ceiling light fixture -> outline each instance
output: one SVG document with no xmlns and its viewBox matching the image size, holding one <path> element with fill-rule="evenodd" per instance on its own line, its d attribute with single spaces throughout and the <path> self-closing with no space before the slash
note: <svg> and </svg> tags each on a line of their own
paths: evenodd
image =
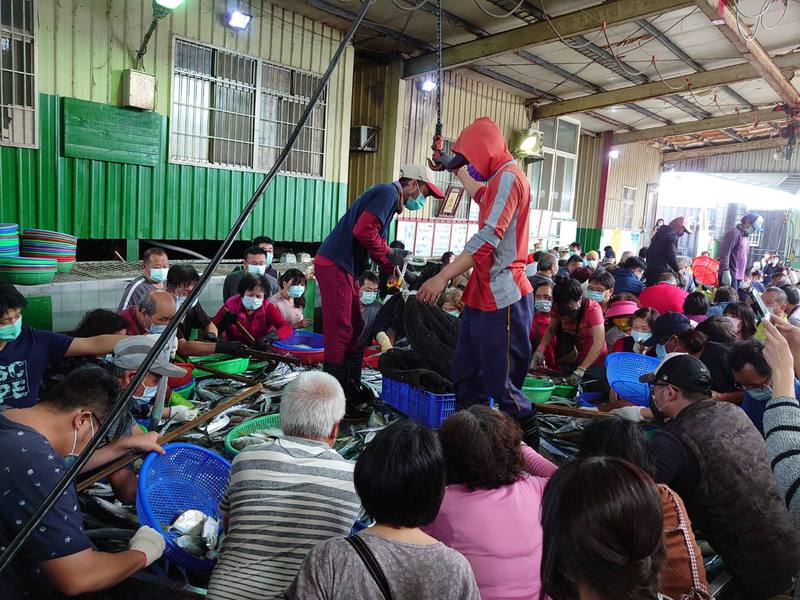
<svg viewBox="0 0 800 600">
<path fill-rule="evenodd" d="M 620 155 L 620 151 L 617 148 L 610 150 L 608 154 L 609 159 L 614 160 L 618 159 Z"/>
<path fill-rule="evenodd" d="M 243 12 L 237 9 L 230 11 L 228 18 L 228 24 L 231 28 L 236 29 L 241 31 L 246 30 L 252 20 L 252 15 Z"/>
<path fill-rule="evenodd" d="M 437 86 L 436 82 L 430 79 L 424 79 L 420 85 L 420 89 L 424 92 L 431 92 L 435 90 Z"/>
<path fill-rule="evenodd" d="M 146 52 L 149 40 L 156 28 L 158 21 L 166 17 L 183 4 L 184 0 L 152 0 L 153 18 L 136 55 L 137 62 L 141 64 L 142 59 Z"/>
</svg>

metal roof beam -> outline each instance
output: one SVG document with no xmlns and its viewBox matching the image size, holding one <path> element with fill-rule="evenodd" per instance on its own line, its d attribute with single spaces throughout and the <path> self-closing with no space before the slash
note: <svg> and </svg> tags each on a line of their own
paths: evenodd
<svg viewBox="0 0 800 600">
<path fill-rule="evenodd" d="M 724 35 L 758 73 L 758 77 L 764 79 L 783 101 L 793 107 L 800 107 L 800 93 L 783 74 L 776 63 L 751 33 L 746 24 L 737 21 L 738 17 L 729 6 L 716 0 L 694 0 L 702 12 L 717 26 L 719 31 Z"/>
<path fill-rule="evenodd" d="M 772 109 L 763 109 L 754 111 L 677 124 L 640 130 L 633 132 L 615 134 L 612 141 L 614 145 L 644 141 L 679 135 L 688 135 L 694 133 L 738 126 L 750 125 L 761 122 L 779 121 L 786 118 L 786 114 Z"/>
<path fill-rule="evenodd" d="M 742 143 L 733 143 L 672 152 L 667 152 L 662 154 L 662 163 L 673 162 L 684 160 L 729 154 L 748 151 L 783 147 L 787 145 L 787 140 L 783 138 L 768 138 L 770 139 L 755 140 Z"/>
<path fill-rule="evenodd" d="M 534 45 L 550 43 L 560 39 L 553 29 L 559 32 L 562 37 L 569 37 L 599 29 L 604 22 L 607 27 L 629 22 L 640 18 L 657 15 L 693 5 L 692 0 L 641 0 L 634 2 L 627 0 L 612 0 L 612 1 L 552 18 L 552 25 L 547 22 L 539 22 L 488 36 L 484 38 L 449 47 L 442 52 L 443 68 L 451 68 L 467 64 L 477 60 L 519 50 Z M 406 78 L 431 72 L 436 70 L 437 58 L 434 53 L 405 60 L 404 74 Z"/>
<path fill-rule="evenodd" d="M 741 81 L 759 78 L 760 74 L 750 64 L 739 64 L 694 74 L 675 77 L 669 79 L 628 87 L 540 106 L 534 110 L 534 116 L 539 119 L 576 113 L 632 102 L 674 94 L 674 88 L 686 85 L 686 79 L 690 81 L 693 89 L 699 89 Z M 790 73 L 800 67 L 800 51 L 774 59 L 777 67 Z"/>
</svg>

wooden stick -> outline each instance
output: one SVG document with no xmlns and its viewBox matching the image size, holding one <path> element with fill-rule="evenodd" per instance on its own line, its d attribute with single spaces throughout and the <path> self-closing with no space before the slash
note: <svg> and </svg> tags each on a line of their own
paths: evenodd
<svg viewBox="0 0 800 600">
<path fill-rule="evenodd" d="M 285 363 L 291 365 L 302 365 L 300 359 L 287 354 L 279 354 L 272 352 L 264 352 L 248 348 L 247 353 L 253 358 L 264 360 L 271 360 Z"/>
<path fill-rule="evenodd" d="M 262 390 L 260 383 L 245 389 L 234 397 L 222 402 L 212 409 L 200 415 L 195 419 L 185 423 L 157 439 L 157 444 L 162 445 L 169 442 L 199 425 L 211 419 L 227 409 L 255 394 Z M 121 457 L 103 468 L 98 472 L 77 484 L 78 491 L 83 491 L 101 479 L 135 461 L 143 453 L 133 453 Z"/>
<path fill-rule="evenodd" d="M 220 378 L 224 378 L 246 384 L 250 386 L 259 385 L 259 383 L 254 379 L 240 375 L 219 370 L 202 362 L 195 362 L 195 366 L 199 368 L 198 370 L 204 371 Z"/>
<path fill-rule="evenodd" d="M 536 406 L 537 411 L 546 414 L 583 418 L 608 417 L 614 417 L 617 416 L 607 412 L 587 410 L 554 403 L 537 403 Z"/>
</svg>

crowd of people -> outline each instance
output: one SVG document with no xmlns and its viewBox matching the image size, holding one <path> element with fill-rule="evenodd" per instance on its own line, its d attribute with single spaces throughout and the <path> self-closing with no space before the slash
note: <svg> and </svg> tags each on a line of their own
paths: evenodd
<svg viewBox="0 0 800 600">
<path fill-rule="evenodd" d="M 138 419 L 192 420 L 198 411 L 186 406 L 161 407 L 155 400 L 169 378 L 186 375 L 173 357 L 261 352 L 308 325 L 305 286 L 315 276 L 320 293 L 325 341 L 324 368 L 300 373 L 283 391 L 280 403 L 281 433 L 236 455 L 221 506 L 226 536 L 208 587 L 208 598 L 356 598 L 588 600 L 709 600 L 712 592 L 702 557 L 713 548 L 732 579 L 725 598 L 765 600 L 790 591 L 800 570 L 800 386 L 800 297 L 792 269 L 775 256 L 748 267 L 747 239 L 763 220 L 749 212 L 720 245 L 718 285 L 707 290 L 677 253 L 678 240 L 693 229 L 683 217 L 656 227 L 649 247 L 617 256 L 613 247 L 584 251 L 580 243 L 527 254 L 530 188 L 493 122 L 483 117 L 466 128 L 437 166 L 453 172 L 480 207 L 479 229 L 463 252 L 414 272 L 402 243 L 386 244 L 393 216 L 422 207 L 428 197 L 442 197 L 427 166 L 404 165 L 397 181 L 372 187 L 354 202 L 319 249 L 312 270 L 275 270 L 273 240 L 259 236 L 244 251 L 241 265 L 225 278 L 222 307 L 210 314 L 196 301 L 132 394 L 129 406 L 84 468 L 84 473 L 132 452 L 162 452 L 156 433 L 142 430 Z M 126 288 L 117 311 L 94 309 L 67 335 L 23 325 L 26 298 L 12 285 L 0 283 L 0 550 L 4 550 L 108 418 L 115 403 L 201 277 L 191 265 L 171 264 L 165 250 L 151 247 L 143 256 L 142 273 Z M 359 394 L 364 347 L 390 336 L 386 349 L 400 338 L 395 308 L 412 293 L 412 306 L 430 308 L 455 332 L 450 383 L 459 409 L 437 432 L 406 418 L 378 431 L 354 464 L 332 450 L 344 418 L 365 416 Z M 69 486 L 0 576 L 2 598 L 73 595 L 106 589 L 158 560 L 164 551 L 163 534 L 145 526 L 137 530 L 124 553 L 95 551 L 83 528 L 76 488 Z M 526 376 L 544 369 L 563 375 L 565 384 L 592 391 L 596 410 L 581 432 L 577 457 L 556 464 L 540 447 L 539 414 L 521 390 Z M 643 377 L 649 391 L 647 407 L 636 404 L 607 385 L 606 358 L 622 351 L 657 357 L 658 366 Z M 121 502 L 136 501 L 136 474 L 122 468 L 108 479 Z"/>
</svg>

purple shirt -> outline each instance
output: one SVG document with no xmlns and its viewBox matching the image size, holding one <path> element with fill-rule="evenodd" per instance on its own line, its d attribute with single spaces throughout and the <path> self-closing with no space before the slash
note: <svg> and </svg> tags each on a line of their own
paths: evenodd
<svg viewBox="0 0 800 600">
<path fill-rule="evenodd" d="M 724 236 L 719 253 L 720 275 L 724 272 L 730 270 L 732 279 L 737 280 L 743 279 L 746 271 L 749 248 L 748 236 L 738 224 L 734 229 L 730 231 Z"/>
<path fill-rule="evenodd" d="M 527 472 L 514 483 L 495 489 L 470 491 L 464 484 L 453 484 L 448 486 L 437 518 L 430 524 L 422 528 L 428 534 L 464 555 L 471 565 L 483 600 L 504 600 L 512 598 L 538 599 L 541 585 L 540 576 L 543 536 L 540 515 L 542 495 L 548 479 L 557 470 L 554 465 L 527 446 L 522 446 Z"/>
</svg>

